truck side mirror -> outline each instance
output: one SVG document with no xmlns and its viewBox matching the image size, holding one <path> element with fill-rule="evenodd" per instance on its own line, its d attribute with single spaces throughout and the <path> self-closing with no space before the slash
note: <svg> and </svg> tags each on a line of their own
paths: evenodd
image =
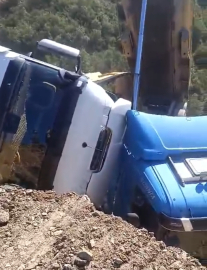
<svg viewBox="0 0 207 270">
<path fill-rule="evenodd" d="M 40 40 L 42 41 L 37 42 L 37 46 L 36 50 L 42 51 L 46 53 L 56 54 L 57 55 L 69 58 L 75 58 L 77 62 L 77 64 L 75 68 L 75 72 L 78 73 L 81 71 L 81 63 L 80 50 L 77 49 L 51 40 L 47 39 Z"/>
</svg>

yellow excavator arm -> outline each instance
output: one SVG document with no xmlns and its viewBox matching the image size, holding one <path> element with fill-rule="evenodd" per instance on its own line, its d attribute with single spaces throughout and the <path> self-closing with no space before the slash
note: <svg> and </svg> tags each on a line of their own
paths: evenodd
<svg viewBox="0 0 207 270">
<path fill-rule="evenodd" d="M 107 84 L 112 84 L 114 93 L 118 96 L 124 98 L 128 100 L 131 100 L 131 90 L 133 86 L 132 81 L 132 77 L 131 73 L 127 72 L 115 72 L 107 73 L 103 74 L 99 72 L 95 72 L 93 73 L 87 73 L 86 76 L 91 80 L 102 86 L 109 85 Z"/>
<path fill-rule="evenodd" d="M 190 79 L 191 39 L 192 26 L 193 22 L 192 0 L 148 0 L 147 4 L 144 34 L 141 68 L 141 73 L 139 99 L 141 106 L 139 109 L 154 113 L 160 113 L 172 115 L 176 115 L 180 113 L 180 109 L 185 109 L 185 103 L 188 99 L 188 91 Z M 130 70 L 132 74 L 131 79 L 133 81 L 136 59 L 138 48 L 139 25 L 141 14 L 142 1 L 126 0 L 122 0 L 118 6 L 118 10 L 121 33 L 122 31 L 121 41 L 124 55 L 128 62 Z M 125 93 L 126 97 L 132 99 L 132 95 L 133 87 L 128 88 L 128 93 Z M 129 81 L 129 75 L 126 80 Z"/>
</svg>

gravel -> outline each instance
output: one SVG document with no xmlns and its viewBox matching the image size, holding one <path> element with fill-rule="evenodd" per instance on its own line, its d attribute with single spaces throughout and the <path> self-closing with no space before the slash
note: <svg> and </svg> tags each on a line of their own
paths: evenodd
<svg viewBox="0 0 207 270">
<path fill-rule="evenodd" d="M 119 218 L 113 216 L 109 216 L 97 211 L 86 196 L 81 197 L 74 194 L 57 195 L 53 192 L 45 192 L 26 190 L 13 186 L 2 186 L 0 191 L 0 269 L 23 270 L 50 270 L 54 269 L 69 270 L 82 270 L 87 269 L 106 270 L 113 269 L 128 270 L 132 269 L 137 270 L 197 270 L 206 268 L 201 266 L 199 262 L 181 250 L 177 248 L 166 247 L 163 242 L 159 242 L 144 229 L 139 230 Z"/>
</svg>

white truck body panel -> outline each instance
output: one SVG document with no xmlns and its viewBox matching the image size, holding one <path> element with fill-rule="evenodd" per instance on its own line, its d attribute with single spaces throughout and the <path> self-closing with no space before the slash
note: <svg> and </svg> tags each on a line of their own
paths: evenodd
<svg viewBox="0 0 207 270">
<path fill-rule="evenodd" d="M 86 194 L 87 186 L 91 178 L 92 172 L 90 166 L 98 138 L 106 117 L 108 117 L 105 112 L 109 112 L 114 103 L 110 97 L 106 93 L 103 88 L 90 81 L 89 81 L 78 100 L 72 121 L 61 157 L 59 163 L 54 181 L 54 189 L 57 193 L 74 192 L 78 194 Z M 82 147 L 83 143 L 87 143 L 87 147 Z M 99 190 L 95 191 L 99 193 Z"/>
<path fill-rule="evenodd" d="M 93 173 L 86 193 L 90 198 L 93 203 L 98 206 L 102 205 L 105 196 L 109 185 L 109 182 L 113 179 L 117 177 L 119 166 L 119 162 L 120 152 L 122 145 L 122 141 L 126 126 L 125 117 L 127 111 L 131 109 L 131 102 L 121 98 L 116 101 L 111 109 L 107 126 L 109 128 L 112 130 L 112 137 L 110 145 L 107 154 L 104 165 L 101 171 L 97 173 Z"/>
<path fill-rule="evenodd" d="M 4 47 L 0 46 L 0 88 L 4 78 L 4 76 L 8 67 L 10 60 L 15 59 L 13 58 L 18 57 L 18 54 L 13 52 L 10 52 L 9 49 L 8 49 Z"/>
</svg>

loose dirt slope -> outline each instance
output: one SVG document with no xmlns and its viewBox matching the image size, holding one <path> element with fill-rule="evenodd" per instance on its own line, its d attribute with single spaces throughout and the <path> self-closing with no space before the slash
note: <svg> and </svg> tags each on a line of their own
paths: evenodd
<svg viewBox="0 0 207 270">
<path fill-rule="evenodd" d="M 204 269 L 198 262 L 179 249 L 171 248 L 166 248 L 162 242 L 158 242 L 144 230 L 138 230 L 120 219 L 114 217 L 108 216 L 96 211 L 86 196 L 80 197 L 74 194 L 59 196 L 52 192 L 45 193 L 29 190 L 24 190 L 11 186 L 5 186 L 0 188 L 0 203 L 1 207 L 0 212 L 0 269 L 10 269 L 14 270 L 33 269 L 62 269 L 66 270 L 85 269 L 123 269 L 127 270 L 132 269 L 159 270 L 178 269 L 182 270 L 187 269 L 191 270 Z"/>
</svg>

